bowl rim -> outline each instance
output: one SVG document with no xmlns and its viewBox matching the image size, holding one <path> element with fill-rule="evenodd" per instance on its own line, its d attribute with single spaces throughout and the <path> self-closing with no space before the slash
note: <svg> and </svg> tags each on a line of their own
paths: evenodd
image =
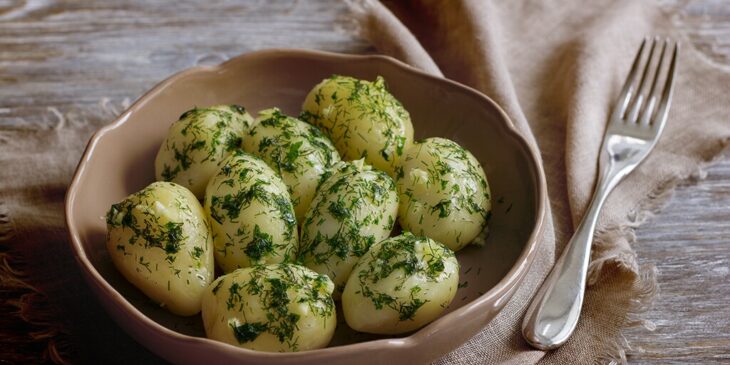
<svg viewBox="0 0 730 365">
<path fill-rule="evenodd" d="M 171 75 L 143 94 L 112 122 L 102 127 L 91 136 L 77 166 L 65 196 L 64 213 L 72 250 L 88 284 L 102 291 L 121 309 L 141 320 L 146 329 L 169 337 L 177 342 L 212 346 L 223 351 L 238 351 L 237 355 L 261 360 L 276 359 L 301 360 L 305 358 L 331 356 L 337 351 L 363 349 L 385 346 L 392 349 L 412 348 L 437 331 L 441 324 L 456 317 L 475 318 L 484 304 L 496 297 L 514 291 L 533 263 L 544 229 L 547 200 L 547 187 L 541 159 L 534 145 L 530 143 L 518 132 L 509 116 L 496 102 L 478 90 L 443 77 L 435 76 L 389 56 L 377 54 L 361 55 L 292 48 L 272 48 L 242 54 L 231 58 L 217 65 L 194 66 Z M 170 329 L 151 319 L 132 304 L 105 279 L 92 264 L 83 247 L 82 241 L 72 209 L 80 186 L 85 177 L 88 163 L 101 140 L 107 135 L 123 125 L 135 111 L 143 107 L 147 100 L 160 93 L 178 80 L 193 74 L 221 70 L 235 64 L 269 57 L 303 57 L 316 60 L 361 61 L 382 62 L 424 78 L 447 84 L 490 104 L 504 120 L 504 131 L 511 136 L 531 161 L 530 169 L 537 183 L 535 189 L 535 223 L 525 245 L 513 266 L 490 290 L 455 310 L 437 319 L 405 337 L 379 339 L 350 344 L 298 352 L 282 353 L 263 352 L 242 348 L 203 337 L 190 336 Z M 502 306 L 513 297 L 510 293 L 504 302 L 499 301 L 493 306 Z"/>
</svg>

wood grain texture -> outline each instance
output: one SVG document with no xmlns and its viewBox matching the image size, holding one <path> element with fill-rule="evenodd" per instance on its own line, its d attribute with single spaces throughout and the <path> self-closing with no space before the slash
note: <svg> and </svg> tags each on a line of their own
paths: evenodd
<svg viewBox="0 0 730 365">
<path fill-rule="evenodd" d="M 730 159 L 730 151 L 726 151 L 723 159 L 706 170 L 707 178 L 694 182 L 688 182 L 678 187 L 673 197 L 660 213 L 637 230 L 637 243 L 635 247 L 641 264 L 653 264 L 658 268 L 659 294 L 652 308 L 642 317 L 656 328 L 652 331 L 639 328 L 628 331 L 627 338 L 633 349 L 627 353 L 631 364 L 730 364 L 730 241 Z M 726 0 L 662 0 L 662 4 L 676 25 L 709 60 L 717 66 L 730 70 L 730 3 Z"/>
<path fill-rule="evenodd" d="M 730 363 L 730 250 L 727 243 L 730 232 L 730 164 L 726 161 L 707 169 L 707 178 L 694 184 L 687 184 L 679 187 L 671 201 L 653 221 L 641 227 L 637 233 L 637 252 L 642 263 L 657 265 L 659 275 L 660 293 L 652 309 L 642 317 L 657 327 L 653 332 L 638 329 L 630 330 L 628 338 L 634 350 L 629 353 L 631 363 L 641 364 Z"/>
<path fill-rule="evenodd" d="M 343 30 L 351 25 L 344 17 L 345 7 L 341 1 L 233 1 L 213 0 L 204 2 L 114 1 L 0 0 L 0 128 L 47 129 L 69 124 L 89 126 L 90 131 L 104 124 L 147 89 L 170 74 L 195 65 L 216 63 L 243 52 L 272 47 L 299 47 L 351 53 L 372 52 L 366 42 Z M 658 266 L 661 292 L 654 306 L 644 317 L 657 327 L 653 332 L 635 328 L 626 337 L 633 348 L 629 353 L 629 362 L 639 364 L 695 363 L 730 363 L 730 248 L 730 160 L 709 167 L 706 180 L 681 186 L 662 212 L 638 230 L 637 249 L 641 262 Z M 661 0 L 662 5 L 695 46 L 713 62 L 730 70 L 730 3 L 726 0 Z M 102 343 L 91 334 L 84 338 L 93 352 L 124 351 L 147 352 L 121 333 L 114 343 Z M 94 318 L 96 325 L 112 325 L 108 318 Z M 84 356 L 90 363 L 98 359 L 91 353 Z M 140 354 L 141 358 L 154 359 L 153 355 Z"/>
<path fill-rule="evenodd" d="M 204 3 L 136 0 L 132 1 L 102 0 L 98 1 L 0 0 L 0 101 L 0 126 L 23 128 L 51 127 L 57 122 L 57 113 L 66 114 L 73 111 L 95 109 L 102 100 L 119 105 L 134 99 L 164 78 L 178 71 L 201 64 L 217 64 L 235 55 L 260 49 L 279 47 L 310 48 L 348 53 L 361 53 L 369 47 L 364 40 L 355 38 L 343 30 L 345 6 L 337 1 L 209 1 Z M 80 122 L 103 123 L 100 119 Z"/>
</svg>

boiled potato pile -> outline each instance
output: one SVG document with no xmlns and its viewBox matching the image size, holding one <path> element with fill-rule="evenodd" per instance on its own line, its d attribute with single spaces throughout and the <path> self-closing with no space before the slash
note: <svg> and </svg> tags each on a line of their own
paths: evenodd
<svg viewBox="0 0 730 365">
<path fill-rule="evenodd" d="M 121 202 L 113 205 L 106 215 L 108 233 L 106 246 L 114 264 L 124 277 L 136 286 L 149 297 L 175 314 L 186 316 L 193 315 L 200 311 L 202 293 L 213 280 L 214 272 L 213 245 L 209 225 L 199 202 L 190 191 L 179 185 L 167 182 L 155 182 L 142 190 L 129 196 Z"/>
<path fill-rule="evenodd" d="M 206 334 L 210 338 L 249 349 L 274 352 L 300 351 L 324 347 L 330 342 L 336 326 L 336 311 L 334 302 L 331 297 L 334 286 L 331 280 L 325 275 L 318 274 L 304 267 L 290 264 L 279 264 L 266 266 L 261 265 L 240 269 L 220 277 L 213 282 L 203 296 L 202 305 L 202 316 Z"/>
<path fill-rule="evenodd" d="M 363 159 L 351 162 L 341 162 L 335 166 L 333 174 L 323 181 L 302 225 L 300 258 L 304 265 L 319 273 L 328 275 L 336 285 L 335 298 L 338 300 L 353 267 L 372 245 L 388 237 L 392 231 L 398 208 L 398 198 L 394 182 L 388 175 L 365 164 Z"/>
<path fill-rule="evenodd" d="M 464 247 L 485 230 L 491 213 L 490 191 L 484 171 L 474 156 L 455 142 L 437 137 L 414 142 L 410 114 L 386 88 L 383 77 L 370 81 L 335 75 L 320 82 L 307 94 L 299 120 L 275 108 L 262 110 L 254 120 L 242 106 L 224 105 L 191 109 L 173 123 L 155 158 L 156 182 L 111 207 L 107 215 L 107 248 L 117 269 L 147 296 L 175 314 L 189 316 L 201 312 L 207 337 L 252 350 L 279 352 L 311 350 L 328 346 L 337 325 L 335 300 L 340 300 L 346 324 L 356 331 L 392 335 L 413 331 L 436 319 L 452 301 L 458 289 L 459 265 L 454 253 Z M 397 221 L 404 233 L 389 238 Z M 215 280 L 214 264 L 221 268 L 222 275 Z"/>
<path fill-rule="evenodd" d="M 247 152 L 258 155 L 272 167 L 283 180 L 289 189 L 297 218 L 301 223 L 314 196 L 319 183 L 323 176 L 340 158 L 339 154 L 330 141 L 318 128 L 295 118 L 284 115 L 278 109 L 274 108 L 259 112 L 259 116 L 243 142 L 243 149 Z"/>
<path fill-rule="evenodd" d="M 238 151 L 221 162 L 219 171 L 209 180 L 206 190 L 204 207 L 211 224 L 215 249 L 215 259 L 224 272 L 230 272 L 238 268 L 246 267 L 256 264 L 278 263 L 292 261 L 296 256 L 298 249 L 298 241 L 296 221 L 292 204 L 287 188 L 279 177 L 265 162 L 254 156 Z"/>
<path fill-rule="evenodd" d="M 318 127 L 331 138 L 343 158 L 349 160 L 364 158 L 367 163 L 393 177 L 400 158 L 413 141 L 413 128 L 409 114 L 398 100 L 387 91 L 384 78 L 378 76 L 374 82 L 367 81 L 345 76 L 332 76 L 315 86 L 307 96 L 303 105 L 303 119 Z"/>
<path fill-rule="evenodd" d="M 191 190 L 199 200 L 203 197 L 208 180 L 218 169 L 218 164 L 232 152 L 240 148 L 244 133 L 252 126 L 253 119 L 242 106 L 235 105 L 220 105 L 207 108 L 195 108 L 186 112 L 171 126 L 167 137 L 160 147 L 155 162 L 156 180 L 161 181 L 171 181 L 179 184 Z"/>
</svg>

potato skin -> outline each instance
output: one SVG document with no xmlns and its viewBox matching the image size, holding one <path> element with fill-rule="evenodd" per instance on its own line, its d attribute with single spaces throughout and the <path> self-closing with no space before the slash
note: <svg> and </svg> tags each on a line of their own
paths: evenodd
<svg viewBox="0 0 730 365">
<path fill-rule="evenodd" d="M 216 262 L 226 272 L 256 264 L 269 264 L 293 261 L 299 248 L 296 221 L 287 187 L 270 167 L 259 158 L 241 151 L 238 151 L 221 162 L 220 169 L 210 180 L 206 189 L 204 208 L 212 228 Z"/>
<path fill-rule="evenodd" d="M 340 160 L 339 154 L 328 137 L 323 134 L 319 129 L 298 119 L 284 115 L 276 108 L 261 111 L 243 142 L 243 149 L 247 152 L 263 159 L 273 170 L 277 172 L 289 189 L 298 222 L 301 223 L 310 204 L 321 179 L 327 170 Z"/>
<path fill-rule="evenodd" d="M 171 181 L 179 184 L 191 190 L 198 199 L 202 199 L 209 179 L 218 170 L 218 163 L 234 151 L 240 148 L 244 134 L 252 125 L 253 119 L 243 107 L 236 105 L 218 105 L 206 108 L 194 108 L 181 115 L 178 121 L 172 124 L 165 140 L 158 151 L 155 161 L 155 173 L 157 181 Z"/>
<path fill-rule="evenodd" d="M 131 195 L 119 203 L 112 205 L 106 216 L 108 234 L 107 235 L 106 246 L 114 264 L 123 276 L 150 298 L 173 313 L 184 316 L 194 315 L 200 311 L 203 291 L 214 278 L 214 265 L 212 235 L 201 206 L 193 194 L 182 186 L 168 182 L 155 182 L 142 190 Z"/>
<path fill-rule="evenodd" d="M 342 298 L 342 308 L 347 324 L 356 331 L 378 334 L 399 334 L 415 330 L 436 319 L 453 299 L 458 289 L 459 271 L 459 264 L 453 252 L 443 245 L 427 237 L 417 237 L 408 232 L 403 234 L 377 243 L 359 260 L 348 280 Z"/>
<path fill-rule="evenodd" d="M 302 266 L 287 264 L 278 264 L 240 269 L 220 277 L 210 285 L 203 297 L 202 316 L 207 337 L 237 346 L 253 350 L 273 352 L 301 351 L 325 347 L 331 341 L 336 325 L 336 309 L 331 296 L 334 286 L 327 276 L 318 274 Z"/>
<path fill-rule="evenodd" d="M 360 257 L 368 250 L 371 245 L 388 237 L 394 225 L 398 207 L 398 198 L 394 183 L 388 175 L 365 165 L 363 159 L 352 162 L 341 162 L 334 167 L 332 175 L 323 181 L 305 217 L 301 231 L 301 249 L 299 260 L 306 266 L 319 273 L 328 275 L 336 285 L 334 296 L 338 300 L 352 268 Z"/>
<path fill-rule="evenodd" d="M 491 200 L 490 189 L 483 169 L 474 156 L 456 143 L 444 138 L 434 137 L 416 143 L 406 152 L 401 164 L 397 169 L 397 178 L 396 182 L 401 202 L 399 208 L 399 223 L 404 230 L 408 230 L 417 235 L 424 235 L 444 244 L 454 251 L 458 251 L 474 240 L 486 227 L 491 214 Z"/>
<path fill-rule="evenodd" d="M 364 158 L 366 162 L 376 168 L 385 172 L 394 177 L 395 168 L 404 152 L 413 143 L 413 128 L 409 114 L 399 101 L 387 91 L 384 78 L 378 76 L 374 82 L 356 79 L 352 77 L 334 75 L 317 84 L 309 93 L 303 105 L 302 119 L 318 127 L 330 138 L 344 160 L 352 160 Z"/>
</svg>

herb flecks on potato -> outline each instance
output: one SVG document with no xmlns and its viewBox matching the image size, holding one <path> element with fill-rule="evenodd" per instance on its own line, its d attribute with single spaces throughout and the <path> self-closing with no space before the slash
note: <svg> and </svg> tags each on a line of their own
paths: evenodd
<svg viewBox="0 0 730 365">
<path fill-rule="evenodd" d="M 420 237 L 407 232 L 399 236 L 387 239 L 376 244 L 359 260 L 348 280 L 342 298 L 343 312 L 348 325 L 358 331 L 379 334 L 398 334 L 415 330 L 437 318 L 453 299 L 458 289 L 459 265 L 453 252 L 443 245 L 427 237 Z"/>
<path fill-rule="evenodd" d="M 260 111 L 254 126 L 247 134 L 243 142 L 243 149 L 247 152 L 260 157 L 275 171 L 279 174 L 289 189 L 297 218 L 301 222 L 314 196 L 316 190 L 323 176 L 334 164 L 340 160 L 340 156 L 330 140 L 317 128 L 298 119 L 284 115 L 276 108 Z"/>
<path fill-rule="evenodd" d="M 316 85 L 307 96 L 303 105 L 302 119 L 318 127 L 329 136 L 344 160 L 355 160 L 364 158 L 366 162 L 376 168 L 385 172 L 394 178 L 395 168 L 404 152 L 413 141 L 413 128 L 409 114 L 403 106 L 387 89 L 383 78 L 379 77 L 373 82 L 346 76 L 333 75 Z"/>
<path fill-rule="evenodd" d="M 206 185 L 211 176 L 217 171 L 219 162 L 235 151 L 241 148 L 241 144 L 245 133 L 252 125 L 253 119 L 243 107 L 236 105 L 218 105 L 206 108 L 194 108 L 182 114 L 179 119 L 171 125 L 166 138 L 160 147 L 155 162 L 155 172 L 157 181 L 171 181 L 179 184 L 191 190 L 199 200 L 203 197 Z"/>
<path fill-rule="evenodd" d="M 202 208 L 193 194 L 182 186 L 167 182 L 155 182 L 118 203 L 111 206 L 106 218 L 108 232 L 106 246 L 114 264 L 123 276 L 149 297 L 175 314 L 189 316 L 199 312 L 202 293 L 213 279 L 214 265 L 212 236 Z"/>
<path fill-rule="evenodd" d="M 220 169 L 210 180 L 206 189 L 204 208 L 211 225 L 214 236 L 215 258 L 219 266 L 226 272 L 258 264 L 269 264 L 294 261 L 299 247 L 296 221 L 293 208 L 287 188 L 278 175 L 261 159 L 242 151 L 238 151 L 221 162 Z"/>
<path fill-rule="evenodd" d="M 373 169 L 361 160 L 351 162 L 341 162 L 335 166 L 331 174 L 322 183 L 302 223 L 300 260 L 308 267 L 331 278 L 337 287 L 334 296 L 338 298 L 351 271 L 357 260 L 367 252 L 370 246 L 388 237 L 394 225 L 398 207 L 398 198 L 393 180 L 384 172 Z"/>
<path fill-rule="evenodd" d="M 487 226 L 491 213 L 491 198 L 489 185 L 482 167 L 473 155 L 455 142 L 444 138 L 435 137 L 416 142 L 406 153 L 397 169 L 397 186 L 400 198 L 399 215 L 399 222 L 402 228 L 418 235 L 424 235 L 444 244 L 453 250 L 458 251 L 474 240 Z"/>
<path fill-rule="evenodd" d="M 237 346 L 259 351 L 276 352 L 301 351 L 325 347 L 330 341 L 336 326 L 335 304 L 330 295 L 335 287 L 328 277 L 314 272 L 302 266 L 287 264 L 280 264 L 240 269 L 220 277 L 210 285 L 203 298 L 202 315 L 207 337 Z"/>
</svg>

